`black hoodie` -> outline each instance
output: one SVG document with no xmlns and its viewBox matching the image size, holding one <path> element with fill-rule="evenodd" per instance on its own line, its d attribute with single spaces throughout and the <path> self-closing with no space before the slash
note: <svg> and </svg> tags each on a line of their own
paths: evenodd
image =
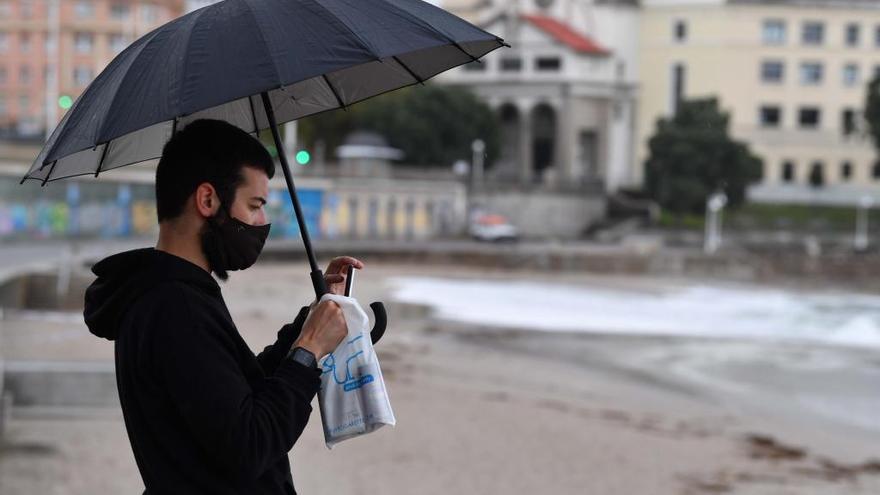
<svg viewBox="0 0 880 495">
<path fill-rule="evenodd" d="M 312 408 L 310 403 L 320 387 L 320 373 L 285 357 L 303 324 L 309 308 L 302 308 L 295 321 L 280 328 L 277 341 L 255 356 L 241 337 L 230 316 L 217 281 L 202 268 L 178 256 L 152 248 L 130 250 L 104 259 L 91 268 L 98 277 L 85 292 L 84 318 L 92 334 L 114 341 L 117 384 L 123 415 L 134 455 L 148 494 L 295 494 L 287 455 L 307 424 Z"/>
</svg>

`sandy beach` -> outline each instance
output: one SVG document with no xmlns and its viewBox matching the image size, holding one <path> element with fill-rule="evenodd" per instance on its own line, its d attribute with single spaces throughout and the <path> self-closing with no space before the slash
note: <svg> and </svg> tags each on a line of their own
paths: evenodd
<svg viewBox="0 0 880 495">
<path fill-rule="evenodd" d="M 588 276 L 581 274 L 485 271 L 445 266 L 370 264 L 357 278 L 355 295 L 364 303 L 382 299 L 388 305 L 391 321 L 387 335 L 377 347 L 398 425 L 326 449 L 316 400 L 310 424 L 290 454 L 296 488 L 303 494 L 375 493 L 451 493 L 508 494 L 531 493 L 660 494 L 736 493 L 741 494 L 880 494 L 880 426 L 868 411 L 876 411 L 880 359 L 874 347 L 738 338 L 535 330 L 492 324 L 477 325 L 444 317 L 441 310 L 411 301 L 400 302 L 400 278 L 540 283 L 561 288 L 597 288 L 641 294 L 688 286 L 692 281 Z M 118 409 L 58 411 L 14 408 L 0 452 L 0 494 L 141 493 L 143 488 Z M 234 274 L 222 290 L 241 333 L 256 353 L 273 340 L 275 331 L 311 299 L 305 264 L 258 263 L 253 269 Z M 11 313 L 3 321 L 3 355 L 6 360 L 53 359 L 113 362 L 112 343 L 92 337 L 74 315 Z"/>
</svg>

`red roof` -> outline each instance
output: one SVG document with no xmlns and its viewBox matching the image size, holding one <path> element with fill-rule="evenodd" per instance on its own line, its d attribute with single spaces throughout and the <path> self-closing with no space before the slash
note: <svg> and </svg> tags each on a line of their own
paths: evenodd
<svg viewBox="0 0 880 495">
<path fill-rule="evenodd" d="M 549 17 L 538 15 L 527 15 L 523 14 L 521 17 L 554 38 L 558 41 L 581 53 L 604 56 L 610 54 L 610 51 L 600 45 L 587 36 L 579 33 L 568 25 L 555 19 Z"/>
</svg>

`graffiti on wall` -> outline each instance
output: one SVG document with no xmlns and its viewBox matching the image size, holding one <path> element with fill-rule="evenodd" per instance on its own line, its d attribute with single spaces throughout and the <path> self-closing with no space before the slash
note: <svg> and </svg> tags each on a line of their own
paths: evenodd
<svg viewBox="0 0 880 495">
<path fill-rule="evenodd" d="M 35 198 L 24 192 L 13 197 L 0 199 L 0 238 L 112 237 L 155 236 L 158 232 L 156 209 L 152 186 L 143 184 L 89 183 L 86 192 L 78 181 L 69 181 L 64 188 L 54 189 Z M 454 219 L 452 198 L 425 198 L 410 194 L 388 193 L 339 192 L 316 189 L 299 189 L 297 193 L 309 232 L 316 239 L 327 238 L 416 239 L 451 233 Z M 286 189 L 272 189 L 266 207 L 269 220 L 272 224 L 270 238 L 300 238 L 300 230 Z"/>
</svg>

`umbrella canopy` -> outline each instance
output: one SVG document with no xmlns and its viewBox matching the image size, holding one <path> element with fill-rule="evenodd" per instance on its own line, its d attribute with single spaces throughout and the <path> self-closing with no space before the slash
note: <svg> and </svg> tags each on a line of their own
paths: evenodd
<svg viewBox="0 0 880 495">
<path fill-rule="evenodd" d="M 174 20 L 139 38 L 108 65 L 79 97 L 56 128 L 24 178 L 47 182 L 74 176 L 92 174 L 160 157 L 164 144 L 176 130 L 199 118 L 222 119 L 252 133 L 272 127 L 271 114 L 278 123 L 345 106 L 385 92 L 424 81 L 443 71 L 474 60 L 505 44 L 501 39 L 437 7 L 419 0 L 226 0 L 198 10 Z M 264 102 L 267 95 L 271 113 Z"/>
</svg>

